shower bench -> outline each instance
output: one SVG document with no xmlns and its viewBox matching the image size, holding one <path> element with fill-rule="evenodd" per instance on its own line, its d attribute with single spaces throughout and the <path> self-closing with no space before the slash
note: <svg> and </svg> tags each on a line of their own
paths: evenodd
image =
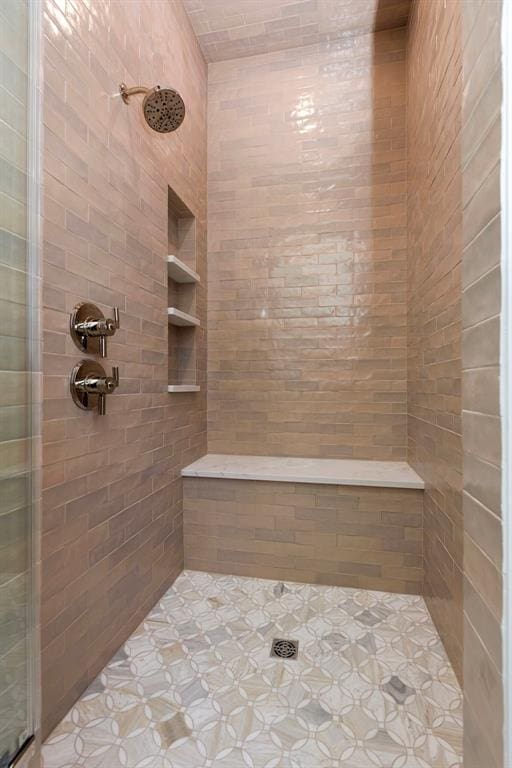
<svg viewBox="0 0 512 768">
<path fill-rule="evenodd" d="M 185 566 L 191 569 L 275 579 L 420 594 L 423 580 L 422 555 L 423 480 L 406 462 L 347 460 L 208 454 L 183 469 Z"/>
</svg>

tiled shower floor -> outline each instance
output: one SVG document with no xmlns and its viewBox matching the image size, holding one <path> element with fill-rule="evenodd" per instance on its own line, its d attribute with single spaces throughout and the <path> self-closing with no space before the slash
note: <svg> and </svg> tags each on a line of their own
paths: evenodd
<svg viewBox="0 0 512 768">
<path fill-rule="evenodd" d="M 209 768 L 449 768 L 461 765 L 462 708 L 460 690 L 422 598 L 333 587 L 304 585 L 185 571 L 51 735 L 43 748 L 44 768 Z M 299 657 L 294 662 L 270 658 L 271 641 L 275 636 L 299 640 Z"/>
</svg>

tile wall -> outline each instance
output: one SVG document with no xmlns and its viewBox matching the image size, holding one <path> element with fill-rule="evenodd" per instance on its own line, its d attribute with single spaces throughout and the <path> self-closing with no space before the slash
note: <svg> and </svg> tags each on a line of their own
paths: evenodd
<svg viewBox="0 0 512 768">
<path fill-rule="evenodd" d="M 218 479 L 184 478 L 184 527 L 186 567 L 199 570 L 302 582 L 420 594 L 423 577 L 422 560 L 422 531 L 423 491 L 419 490 Z"/>
<path fill-rule="evenodd" d="M 45 734 L 57 723 L 183 568 L 181 468 L 206 451 L 205 335 L 206 269 L 206 65 L 180 2 L 44 1 L 44 185 L 44 481 L 42 597 L 43 722 Z M 198 332 L 198 378 L 203 390 L 198 394 L 167 395 L 167 278 L 166 273 L 168 184 L 178 193 L 197 218 L 197 267 L 202 279 L 196 308 L 203 325 Z M 108 400 L 106 417 L 78 410 L 69 396 L 69 373 L 82 356 L 68 334 L 69 314 L 76 303 L 88 299 L 110 314 L 113 305 L 120 306 L 121 328 L 110 341 L 106 368 L 120 366 L 121 386 Z M 188 113 L 181 129 L 171 134 L 155 134 L 143 121 L 140 96 L 127 107 L 116 94 L 120 83 L 171 86 L 182 92 Z"/>
<path fill-rule="evenodd" d="M 208 306 L 208 449 L 224 453 L 409 460 L 426 481 L 423 558 L 421 491 L 393 491 L 393 509 L 375 489 L 336 490 L 335 498 L 322 486 L 187 479 L 185 540 L 188 567 L 244 574 L 419 592 L 424 567 L 428 604 L 458 676 L 462 677 L 462 645 L 465 649 L 466 760 L 470 768 L 501 768 L 501 552 L 498 401 L 499 229 L 499 0 L 445 3 L 416 0 L 408 34 L 402 29 L 213 63 L 209 71 Z M 183 567 L 180 468 L 206 452 L 206 66 L 180 3 L 125 3 L 45 0 L 44 501 L 43 534 L 43 717 L 48 733 Z M 197 217 L 199 289 L 198 376 L 201 394 L 167 396 L 166 263 L 167 184 L 174 188 Z M 77 410 L 68 395 L 68 374 L 79 355 L 66 330 L 73 304 L 85 299 L 121 308 L 121 328 L 111 342 L 108 364 L 120 365 L 122 383 L 104 419 Z M 144 125 L 138 102 L 126 107 L 115 95 L 119 81 L 173 84 L 185 95 L 188 123 L 175 134 L 160 137 Z M 461 367 L 464 381 L 464 527 L 462 513 Z M 406 79 L 409 153 L 406 158 Z"/>
<path fill-rule="evenodd" d="M 402 29 L 212 64 L 209 68 L 208 241 L 209 260 L 208 411 L 208 443 L 210 452 L 368 459 L 404 459 L 406 451 L 406 169 L 405 136 L 405 33 Z"/>
<path fill-rule="evenodd" d="M 463 336 L 462 359 L 463 363 L 464 513 L 464 674 L 465 768 L 504 768 L 502 739 L 503 713 L 502 643 L 501 636 L 502 602 L 501 455 L 501 440 L 499 410 L 500 303 L 500 260 L 501 256 L 500 223 L 501 75 L 500 44 L 501 0 L 477 0 L 462 4 L 464 50 L 463 55 L 464 87 L 462 143 L 463 177 Z"/>
<path fill-rule="evenodd" d="M 462 675 L 462 449 L 461 426 L 461 273 L 462 193 L 460 147 L 462 76 L 460 3 L 419 0 L 413 4 L 409 21 L 407 65 L 408 93 L 408 451 L 408 460 L 425 481 L 425 507 L 424 528 L 425 594 L 428 605 L 457 674 Z"/>
<path fill-rule="evenodd" d="M 187 0 L 183 1 L 207 61 L 216 61 L 251 56 L 257 54 L 332 41 L 351 35 L 371 33 L 375 30 L 393 29 L 405 26 L 411 0 L 335 0 L 331 2 L 318 2 L 314 0 L 242 0 Z"/>
</svg>

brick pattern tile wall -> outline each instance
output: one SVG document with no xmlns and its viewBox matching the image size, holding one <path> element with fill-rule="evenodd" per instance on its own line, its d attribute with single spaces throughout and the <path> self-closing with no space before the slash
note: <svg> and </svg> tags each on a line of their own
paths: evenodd
<svg viewBox="0 0 512 768">
<path fill-rule="evenodd" d="M 186 568 L 276 579 L 412 593 L 420 593 L 422 581 L 422 521 L 423 491 L 419 490 L 320 485 L 293 483 L 184 478 L 184 531 Z"/>
<path fill-rule="evenodd" d="M 377 30 L 405 27 L 411 0 L 335 0 L 331 2 L 319 2 L 312 0 L 197 0 L 183 0 L 207 61 L 218 61 L 336 40 L 351 34 L 367 34 Z"/>
<path fill-rule="evenodd" d="M 501 1 L 478 0 L 463 4 L 463 56 L 464 98 L 462 140 L 464 214 L 463 219 L 463 361 L 464 532 L 464 765 L 468 768 L 504 768 L 502 728 L 503 718 L 502 640 L 501 635 L 502 603 L 501 453 L 499 402 L 500 316 L 500 168 L 501 134 Z"/>
<path fill-rule="evenodd" d="M 407 75 L 408 79 L 408 422 L 408 459 L 425 481 L 425 515 L 424 532 L 425 592 L 429 608 L 458 676 L 462 671 L 462 461 L 460 384 L 461 380 L 461 244 L 462 202 L 460 157 L 461 100 L 462 96 L 460 3 L 418 0 L 412 6 L 408 35 Z"/>
<path fill-rule="evenodd" d="M 100 2 L 44 0 L 44 172 L 44 474 L 42 620 L 43 707 L 44 733 L 49 732 L 181 570 L 183 565 L 181 468 L 206 452 L 205 346 L 206 272 L 206 65 L 180 2 Z M 196 394 L 167 395 L 167 283 L 166 272 L 168 183 L 197 216 L 199 289 L 197 312 L 203 324 L 198 336 L 198 376 L 203 392 Z M 68 334 L 69 312 L 77 302 L 88 298 L 109 314 L 114 304 L 121 309 L 121 328 L 111 340 L 105 367 L 120 366 L 120 389 L 108 399 L 106 418 L 79 410 L 70 399 L 68 379 L 73 364 L 82 357 Z M 154 133 L 143 121 L 140 96 L 127 107 L 116 94 L 120 83 L 173 86 L 181 92 L 187 105 L 187 120 L 179 131 L 168 135 Z"/>
<path fill-rule="evenodd" d="M 371 459 L 403 459 L 406 452 L 406 261 L 405 31 L 396 30 L 343 40 L 329 45 L 312 46 L 212 64 L 209 68 L 208 241 L 209 258 L 208 439 L 210 452 Z"/>
</svg>

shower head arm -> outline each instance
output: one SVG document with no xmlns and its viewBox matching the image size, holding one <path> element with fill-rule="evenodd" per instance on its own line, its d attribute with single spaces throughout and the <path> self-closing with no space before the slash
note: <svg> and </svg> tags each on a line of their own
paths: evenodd
<svg viewBox="0 0 512 768">
<path fill-rule="evenodd" d="M 134 95 L 139 94 L 146 94 L 156 89 L 142 86 L 136 86 L 128 88 L 124 83 L 121 83 L 119 87 L 120 94 L 124 102 L 127 104 L 129 103 L 129 98 Z M 160 86 L 156 86 L 157 90 Z"/>
</svg>

